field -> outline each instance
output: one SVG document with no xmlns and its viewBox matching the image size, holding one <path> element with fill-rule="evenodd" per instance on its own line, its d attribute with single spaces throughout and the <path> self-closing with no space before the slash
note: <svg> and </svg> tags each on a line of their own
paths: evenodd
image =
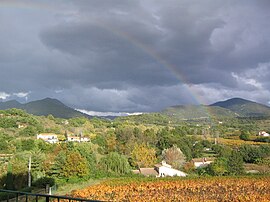
<svg viewBox="0 0 270 202">
<path fill-rule="evenodd" d="M 268 143 L 263 142 L 247 141 L 242 140 L 238 139 L 232 139 L 218 138 L 218 143 L 230 146 L 237 147 L 235 146 L 240 146 L 245 144 L 252 145 L 267 145 Z M 210 142 L 214 142 L 214 138 L 208 138 L 207 140 L 212 141 Z"/>
<path fill-rule="evenodd" d="M 139 179 L 117 179 L 103 182 L 100 184 L 96 185 L 80 190 L 76 190 L 72 192 L 72 196 L 98 200 L 113 201 L 190 201 L 194 202 L 201 201 L 209 202 L 220 201 L 240 201 L 263 202 L 270 201 L 270 176 L 265 177 L 217 177 L 207 178 L 185 179 L 174 178 L 156 179 L 151 178 Z"/>
</svg>

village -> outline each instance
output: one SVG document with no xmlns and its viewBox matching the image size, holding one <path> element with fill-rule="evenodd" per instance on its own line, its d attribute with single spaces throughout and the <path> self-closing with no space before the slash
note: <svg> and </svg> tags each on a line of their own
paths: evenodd
<svg viewBox="0 0 270 202">
<path fill-rule="evenodd" d="M 37 139 L 40 139 L 48 143 L 52 144 L 62 142 L 89 142 L 90 140 L 90 138 L 82 136 L 81 132 L 80 135 L 76 136 L 77 135 L 71 135 L 65 134 L 65 138 L 63 138 L 59 139 L 58 136 L 61 136 L 54 133 L 42 133 L 37 135 Z"/>
</svg>

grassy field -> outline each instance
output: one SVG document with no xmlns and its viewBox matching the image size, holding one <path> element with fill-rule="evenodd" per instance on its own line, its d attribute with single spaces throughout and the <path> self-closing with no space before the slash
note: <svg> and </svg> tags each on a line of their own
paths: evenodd
<svg viewBox="0 0 270 202">
<path fill-rule="evenodd" d="M 73 190 L 82 189 L 86 188 L 90 186 L 96 185 L 102 182 L 104 180 L 96 180 L 90 179 L 90 180 L 77 183 L 70 183 L 63 185 L 59 186 L 57 190 L 52 192 L 52 194 L 57 195 L 63 195 L 70 194 Z"/>
</svg>

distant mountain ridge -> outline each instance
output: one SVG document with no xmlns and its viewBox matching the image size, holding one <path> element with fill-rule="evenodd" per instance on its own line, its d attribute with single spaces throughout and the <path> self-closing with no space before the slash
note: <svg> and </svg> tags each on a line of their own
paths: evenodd
<svg viewBox="0 0 270 202">
<path fill-rule="evenodd" d="M 263 117 L 270 116 L 270 107 L 251 101 L 240 98 L 233 98 L 223 101 L 217 102 L 213 104 L 209 105 L 184 105 L 172 106 L 165 109 L 158 113 L 154 113 L 165 117 L 169 117 L 175 120 L 187 120 L 198 119 L 221 118 L 248 117 Z M 31 114 L 38 115 L 42 115 L 46 116 L 50 114 L 55 117 L 62 118 L 87 117 L 89 118 L 94 117 L 86 114 L 67 106 L 58 100 L 50 98 L 45 98 L 45 99 L 33 101 L 28 103 L 22 104 L 15 100 L 12 100 L 4 102 L 0 102 L 0 110 L 3 110 L 11 108 L 15 108 L 22 109 Z M 141 115 L 137 118 L 144 117 L 148 117 L 150 113 L 147 115 Z M 105 118 L 109 118 L 113 119 L 114 117 L 102 117 Z"/>
<path fill-rule="evenodd" d="M 270 116 L 270 107 L 267 106 L 256 102 L 240 98 L 234 98 L 223 101 L 217 102 L 209 106 L 216 106 L 224 108 L 232 111 L 241 117 L 259 117 Z"/>
<path fill-rule="evenodd" d="M 63 103 L 56 99 L 48 98 L 44 98 L 46 99 L 38 100 L 34 101 L 23 104 L 22 104 L 15 100 L 5 101 L 7 102 L 0 102 L 0 109 L 3 110 L 12 108 L 16 108 L 25 110 L 26 112 L 31 114 L 40 116 L 42 115 L 46 116 L 50 114 L 58 118 L 67 118 L 82 117 L 82 116 L 86 117 L 90 117 L 90 116 L 76 110 L 63 104 Z"/>
<path fill-rule="evenodd" d="M 217 102 L 213 104 L 209 105 L 181 105 L 169 107 L 161 111 L 161 115 L 162 114 L 175 119 L 186 120 L 212 118 L 222 118 L 245 117 L 263 117 L 270 116 L 270 107 L 262 104 L 247 100 L 240 98 L 233 98 L 223 101 Z"/>
<path fill-rule="evenodd" d="M 170 117 L 174 117 L 178 119 L 189 119 L 187 120 L 194 119 L 206 119 L 215 117 L 218 118 L 226 117 L 231 118 L 235 117 L 235 113 L 230 110 L 220 107 L 216 106 L 198 105 L 178 105 L 180 106 L 175 106 L 169 107 L 162 111 L 161 113 Z"/>
</svg>

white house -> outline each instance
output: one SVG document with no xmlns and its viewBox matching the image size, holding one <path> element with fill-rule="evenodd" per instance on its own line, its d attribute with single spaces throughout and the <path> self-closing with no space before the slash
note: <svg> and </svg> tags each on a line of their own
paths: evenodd
<svg viewBox="0 0 270 202">
<path fill-rule="evenodd" d="M 68 136 L 67 139 L 67 141 L 72 142 L 80 142 L 80 137 L 74 136 Z"/>
<path fill-rule="evenodd" d="M 195 168 L 204 167 L 208 165 L 214 161 L 214 159 L 212 158 L 195 158 L 197 159 L 192 159 L 192 160 L 194 164 Z"/>
<path fill-rule="evenodd" d="M 81 137 L 80 140 L 82 142 L 89 142 L 91 140 L 87 137 Z"/>
<path fill-rule="evenodd" d="M 171 177 L 175 176 L 186 177 L 187 175 L 187 174 L 179 170 L 175 169 L 172 168 L 171 165 L 168 164 L 164 161 L 162 161 L 161 165 L 159 164 L 155 166 L 155 170 L 156 169 L 158 173 L 157 177 L 162 177 L 171 176 Z"/>
<path fill-rule="evenodd" d="M 258 135 L 261 136 L 265 137 L 269 137 L 270 135 L 270 134 L 264 131 L 260 131 Z"/>
<path fill-rule="evenodd" d="M 67 139 L 67 141 L 74 142 L 89 142 L 90 140 L 90 139 L 86 137 L 74 136 L 68 136 Z"/>
<path fill-rule="evenodd" d="M 43 134 L 38 134 L 37 137 L 37 139 L 41 139 L 45 141 L 46 142 L 51 143 L 55 143 L 59 142 L 57 135 L 53 133 L 41 133 Z"/>
</svg>

